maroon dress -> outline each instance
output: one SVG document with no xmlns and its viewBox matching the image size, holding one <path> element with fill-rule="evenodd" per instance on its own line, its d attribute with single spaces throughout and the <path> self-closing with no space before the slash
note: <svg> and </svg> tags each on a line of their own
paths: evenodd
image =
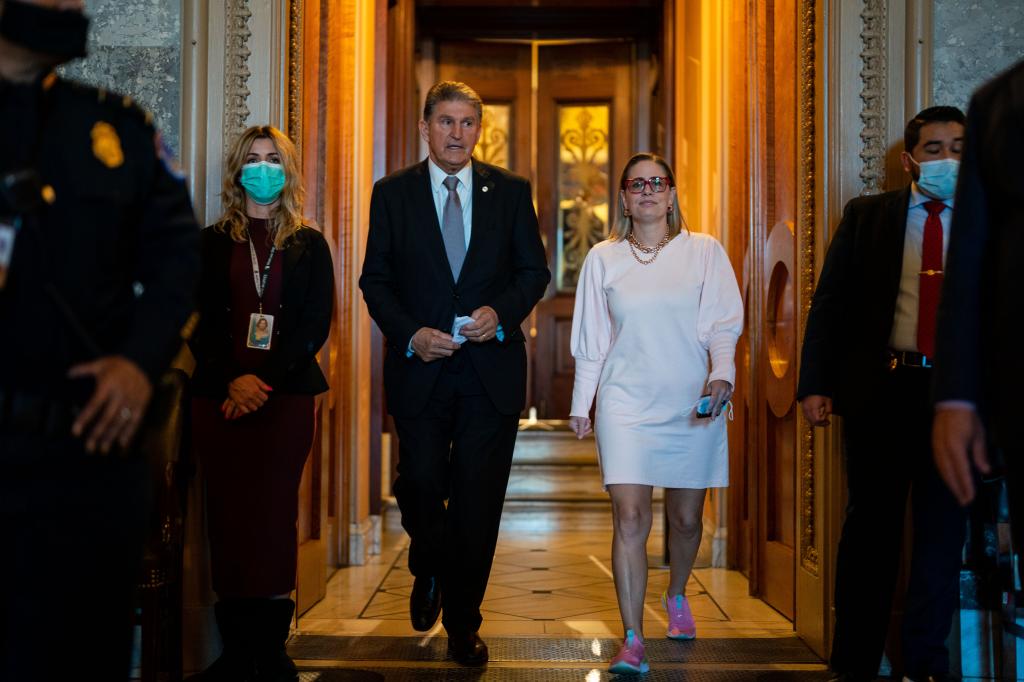
<svg viewBox="0 0 1024 682">
<path fill-rule="evenodd" d="M 314 396 L 271 393 L 266 403 L 258 410 L 229 422 L 220 410 L 223 399 L 196 397 L 192 401 L 193 447 L 204 472 L 213 587 L 221 598 L 266 597 L 289 593 L 296 585 L 298 489 L 303 466 L 312 446 L 315 427 Z M 231 317 L 234 361 L 241 372 L 260 376 L 260 369 L 281 339 L 275 330 L 270 350 L 247 348 L 250 315 L 259 311 L 248 243 L 234 243 L 230 259 Z M 283 254 L 275 253 L 263 298 L 263 314 L 277 315 L 282 295 Z M 266 220 L 251 219 L 249 227 L 262 274 L 271 247 Z"/>
</svg>

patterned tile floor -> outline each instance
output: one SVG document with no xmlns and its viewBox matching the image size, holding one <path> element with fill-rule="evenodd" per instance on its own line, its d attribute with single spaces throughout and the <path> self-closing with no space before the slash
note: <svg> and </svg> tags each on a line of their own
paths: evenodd
<svg viewBox="0 0 1024 682">
<path fill-rule="evenodd" d="M 611 536 L 610 513 L 605 505 L 556 504 L 544 509 L 531 506 L 506 510 L 488 590 L 482 607 L 484 621 L 480 634 L 486 639 L 515 638 L 518 642 L 546 640 L 553 646 L 567 638 L 606 642 L 623 636 L 611 576 L 610 547 Z M 408 622 L 408 600 L 413 580 L 406 567 L 407 538 L 398 524 L 397 511 L 387 515 L 383 551 L 365 566 L 340 569 L 329 581 L 327 597 L 299 619 L 296 643 L 309 636 L 354 637 L 418 638 L 419 646 L 441 646 L 433 639 L 445 637 L 440 625 L 428 633 L 415 633 Z M 305 680 L 360 679 L 577 679 L 592 682 L 610 678 L 591 662 L 554 663 L 544 660 L 494 660 L 482 676 L 462 672 L 451 661 L 393 661 L 382 654 L 379 661 L 330 661 L 330 656 L 298 661 Z M 791 623 L 760 600 L 749 596 L 746 578 L 737 572 L 699 567 L 686 587 L 701 638 L 743 639 L 794 638 Z M 823 679 L 824 666 L 821 662 L 772 665 L 688 663 L 681 660 L 657 665 L 655 679 Z M 657 520 L 648 545 L 650 565 L 646 618 L 648 637 L 657 637 L 666 623 L 658 599 L 668 580 L 668 569 L 661 565 L 661 527 Z"/>
</svg>

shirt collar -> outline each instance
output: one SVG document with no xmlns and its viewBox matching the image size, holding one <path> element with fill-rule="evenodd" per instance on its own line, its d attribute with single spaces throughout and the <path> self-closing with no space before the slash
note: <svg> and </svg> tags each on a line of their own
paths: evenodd
<svg viewBox="0 0 1024 682">
<path fill-rule="evenodd" d="M 443 182 L 449 175 L 441 169 L 428 156 L 428 166 L 432 191 L 437 192 L 444 188 Z M 459 179 L 460 183 L 468 189 L 471 188 L 472 172 L 472 160 L 454 175 Z"/>
<path fill-rule="evenodd" d="M 935 199 L 926 195 L 920 190 L 916 181 L 912 181 L 910 189 L 910 193 L 909 208 L 911 209 L 920 206 L 929 201 L 935 201 Z M 952 210 L 954 203 L 953 198 L 945 200 L 939 200 Z"/>
</svg>

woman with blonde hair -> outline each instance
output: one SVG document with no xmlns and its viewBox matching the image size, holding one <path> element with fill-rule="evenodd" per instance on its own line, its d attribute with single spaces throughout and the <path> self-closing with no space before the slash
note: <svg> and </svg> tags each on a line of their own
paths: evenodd
<svg viewBox="0 0 1024 682">
<path fill-rule="evenodd" d="M 284 650 L 295 605 L 290 598 L 296 575 L 298 488 L 303 467 L 314 439 L 315 396 L 329 388 L 315 357 L 328 336 L 333 309 L 333 266 L 327 242 L 319 232 L 303 224 L 302 213 L 304 194 L 295 146 L 282 132 L 269 125 L 248 128 L 231 147 L 224 168 L 222 219 L 202 232 L 202 272 L 199 296 L 200 321 L 190 342 L 196 361 L 192 392 L 193 446 L 205 476 L 213 587 L 219 598 L 214 610 L 224 646 L 222 656 L 195 680 L 295 681 L 298 673 Z"/>
<path fill-rule="evenodd" d="M 595 429 L 603 482 L 612 500 L 613 522 L 612 567 L 625 638 L 621 649 L 608 666 L 613 673 L 637 673 L 649 670 L 643 644 L 643 614 L 648 572 L 646 546 L 652 523 L 652 488 L 664 487 L 671 566 L 669 586 L 662 596 L 670 639 L 684 640 L 696 637 L 695 622 L 684 592 L 702 536 L 701 515 L 707 488 L 728 485 L 728 456 L 725 419 L 719 418 L 731 398 L 735 379 L 734 352 L 742 328 L 743 308 L 735 276 L 724 249 L 712 236 L 683 231 L 673 173 L 665 159 L 643 152 L 628 160 L 619 183 L 617 220 L 611 238 L 592 247 L 584 262 L 576 295 L 571 344 L 576 366 L 570 425 L 580 439 L 592 431 L 590 409 L 596 395 Z"/>
</svg>

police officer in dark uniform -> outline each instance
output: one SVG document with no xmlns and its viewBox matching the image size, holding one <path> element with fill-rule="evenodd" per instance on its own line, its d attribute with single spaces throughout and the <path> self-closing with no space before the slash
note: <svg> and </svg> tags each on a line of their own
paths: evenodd
<svg viewBox="0 0 1024 682">
<path fill-rule="evenodd" d="M 0 587 L 0 680 L 120 680 L 127 679 L 132 625 L 132 596 L 147 518 L 148 481 L 144 460 L 132 447 L 157 381 L 180 346 L 180 331 L 191 311 L 198 268 L 198 230 L 183 180 L 169 169 L 150 117 L 125 97 L 59 79 L 52 68 L 84 53 L 88 23 L 80 0 L 0 0 Z"/>
</svg>

